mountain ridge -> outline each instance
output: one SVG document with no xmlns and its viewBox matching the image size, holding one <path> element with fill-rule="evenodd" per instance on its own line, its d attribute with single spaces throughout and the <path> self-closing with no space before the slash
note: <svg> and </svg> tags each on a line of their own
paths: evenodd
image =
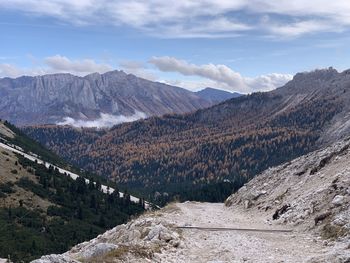
<svg viewBox="0 0 350 263">
<path fill-rule="evenodd" d="M 15 79 L 5 78 L 0 79 L 0 117 L 18 125 L 39 124 L 52 124 L 64 121 L 67 117 L 77 120 L 88 121 L 99 119 L 102 113 L 114 116 L 121 116 L 130 117 L 140 111 L 144 116 L 162 115 L 166 113 L 183 113 L 212 105 L 211 103 L 199 97 L 192 92 L 179 87 L 172 86 L 162 83 L 149 81 L 121 71 L 115 70 L 103 74 L 95 73 L 81 77 L 66 73 L 51 74 L 33 77 L 23 76 Z"/>
<path fill-rule="evenodd" d="M 236 92 L 230 92 L 213 88 L 209 87 L 207 87 L 195 93 L 197 94 L 197 95 L 206 100 L 214 104 L 233 98 L 234 98 L 244 95 Z"/>
</svg>

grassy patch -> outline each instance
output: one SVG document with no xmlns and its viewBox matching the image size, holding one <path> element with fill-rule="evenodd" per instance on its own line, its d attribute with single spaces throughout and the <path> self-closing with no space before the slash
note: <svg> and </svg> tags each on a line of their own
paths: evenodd
<svg viewBox="0 0 350 263">
<path fill-rule="evenodd" d="M 159 253 L 162 251 L 161 250 L 160 246 L 146 247 L 139 245 L 130 245 L 128 246 L 124 245 L 120 245 L 117 249 L 113 250 L 106 254 L 102 256 L 96 257 L 91 259 L 83 260 L 83 262 L 99 263 L 100 262 L 110 263 L 115 262 L 118 260 L 122 261 L 127 260 L 128 255 L 131 255 L 136 258 L 145 259 L 151 259 L 153 258 L 155 253 Z"/>
<path fill-rule="evenodd" d="M 322 229 L 322 237 L 325 239 L 337 239 L 341 237 L 346 235 L 347 232 L 345 228 L 340 226 L 329 224 L 331 223 L 327 223 Z"/>
</svg>

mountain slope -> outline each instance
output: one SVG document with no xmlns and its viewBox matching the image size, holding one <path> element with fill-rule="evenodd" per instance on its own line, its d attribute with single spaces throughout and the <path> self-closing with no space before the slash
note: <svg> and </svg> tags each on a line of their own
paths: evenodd
<svg viewBox="0 0 350 263">
<path fill-rule="evenodd" d="M 188 198 L 187 192 L 194 192 L 202 186 L 230 180 L 236 189 L 255 175 L 267 168 L 292 159 L 320 146 L 326 137 L 332 141 L 348 133 L 350 129 L 343 129 L 341 133 L 331 133 L 334 122 L 343 116 L 350 116 L 350 76 L 347 71 L 339 73 L 332 69 L 327 69 L 296 75 L 293 80 L 281 88 L 271 92 L 248 95 L 226 101 L 207 109 L 203 109 L 191 114 L 179 115 L 168 115 L 116 126 L 110 130 L 98 135 L 90 131 L 52 126 L 40 127 L 29 127 L 23 130 L 33 138 L 40 141 L 65 158 L 71 160 L 77 165 L 114 179 L 121 184 L 150 193 L 154 191 L 165 191 Z M 207 194 L 197 192 L 193 200 L 206 200 Z M 220 193 L 220 188 L 212 190 Z"/>
<path fill-rule="evenodd" d="M 350 260 L 349 242 L 350 236 L 350 137 L 325 148 L 311 153 L 279 166 L 267 170 L 253 179 L 238 191 L 226 200 L 226 206 L 231 207 L 236 212 L 241 211 L 258 216 L 276 225 L 286 225 L 290 227 L 296 227 L 302 231 L 311 231 L 320 236 L 319 240 L 325 239 L 325 245 L 338 247 L 333 255 L 329 255 L 324 259 L 319 255 L 312 262 L 346 262 Z"/>
<path fill-rule="evenodd" d="M 138 214 L 144 211 L 143 202 L 134 203 L 131 196 L 127 194 L 122 195 L 117 191 L 109 195 L 103 193 L 104 187 L 99 180 L 95 180 L 90 176 L 88 181 L 83 177 L 83 173 L 73 179 L 74 174 L 68 171 L 62 172 L 62 169 L 43 161 L 35 150 L 41 147 L 21 134 L 17 134 L 8 123 L 0 122 L 0 226 L 0 257 L 3 258 L 9 255 L 14 262 L 27 262 L 48 253 L 59 253 L 82 241 L 95 237 L 100 233 L 111 227 L 125 222 L 132 215 Z M 46 154 L 46 160 L 52 161 L 50 155 Z M 43 148 L 41 152 L 48 151 Z M 27 151 L 22 149 L 27 146 Z"/>
<path fill-rule="evenodd" d="M 205 203 L 195 202 L 173 203 L 157 212 L 147 213 L 123 225 L 110 230 L 94 239 L 76 246 L 62 255 L 51 255 L 42 257 L 34 263 L 65 262 L 222 262 L 254 262 L 275 263 L 279 262 L 332 263 L 347 263 L 350 259 L 350 153 L 350 139 L 337 142 L 326 148 L 305 155 L 276 167 L 271 168 L 258 175 L 236 193 L 228 198 L 225 206 L 221 203 Z"/>
<path fill-rule="evenodd" d="M 212 104 L 216 104 L 221 102 L 232 98 L 236 98 L 243 95 L 243 94 L 238 93 L 234 92 L 234 93 L 229 92 L 208 87 L 204 89 L 196 92 L 196 96 L 197 95 L 207 101 L 211 102 Z"/>
<path fill-rule="evenodd" d="M 135 119 L 146 116 L 161 115 L 168 113 L 181 113 L 190 112 L 210 105 L 210 103 L 202 99 L 191 92 L 181 88 L 150 81 L 119 71 L 112 71 L 102 74 L 95 73 L 83 77 L 79 77 L 68 74 L 56 74 L 31 77 L 24 76 L 15 79 L 7 78 L 0 79 L 0 117 L 18 125 L 41 124 L 64 122 L 71 123 L 78 120 L 87 121 L 95 120 L 106 121 L 110 119 L 115 123 Z M 115 119 L 117 116 L 125 116 L 124 119 Z"/>
</svg>

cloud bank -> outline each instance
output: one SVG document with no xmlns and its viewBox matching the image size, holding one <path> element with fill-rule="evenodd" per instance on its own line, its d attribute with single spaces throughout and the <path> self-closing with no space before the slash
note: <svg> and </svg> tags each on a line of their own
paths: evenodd
<svg viewBox="0 0 350 263">
<path fill-rule="evenodd" d="M 126 73 L 133 74 L 141 78 L 147 79 L 152 81 L 156 81 L 158 79 L 155 73 L 151 71 L 145 63 L 137 61 L 128 60 L 124 60 L 120 62 L 119 65 Z"/>
<path fill-rule="evenodd" d="M 132 122 L 137 120 L 142 119 L 147 117 L 145 113 L 137 111 L 133 115 L 129 116 L 121 115 L 115 115 L 104 113 L 100 113 L 100 118 L 93 120 L 80 120 L 74 119 L 70 117 L 65 117 L 63 121 L 62 122 L 58 122 L 55 124 L 60 125 L 68 125 L 76 127 L 86 127 L 105 128 L 105 127 L 109 128 L 115 125 L 127 122 Z"/>
<path fill-rule="evenodd" d="M 239 35 L 245 32 L 257 32 L 261 35 L 270 35 L 278 37 L 294 37 L 317 32 L 338 32 L 347 29 L 350 25 L 350 2 L 346 0 L 329 1 L 325 0 L 315 0 L 311 1 L 299 0 L 282 0 L 278 1 L 264 0 L 215 0 L 197 1 L 181 0 L 175 1 L 151 0 L 147 1 L 137 0 L 122 1 L 118 0 L 81 0 L 77 1 L 63 0 L 0 0 L 0 8 L 7 10 L 16 10 L 31 16 L 40 16 L 51 17 L 63 22 L 80 26 L 95 25 L 129 26 L 148 34 L 160 37 L 182 38 L 197 37 L 231 37 Z"/>
<path fill-rule="evenodd" d="M 92 72 L 96 72 L 103 73 L 112 70 L 112 66 L 105 64 L 104 63 L 100 64 L 91 59 L 73 60 L 71 60 L 64 56 L 58 55 L 54 55 L 56 56 L 46 57 L 44 61 L 45 63 L 49 68 L 51 70 L 58 72 L 72 72 L 80 75 L 81 74 L 88 74 Z"/>
<path fill-rule="evenodd" d="M 216 84 L 214 87 L 218 86 L 224 89 L 234 91 L 246 93 L 257 91 L 266 91 L 271 90 L 283 85 L 288 81 L 292 79 L 292 75 L 288 74 L 282 74 L 274 73 L 258 76 L 254 78 L 244 77 L 239 73 L 234 71 L 225 65 L 206 64 L 200 65 L 191 64 L 184 60 L 180 60 L 176 58 L 166 56 L 164 57 L 153 57 L 149 62 L 162 71 L 167 72 L 176 72 L 186 76 L 198 76 L 212 81 Z"/>
<path fill-rule="evenodd" d="M 61 55 L 55 55 L 44 58 L 40 66 L 35 66 L 31 68 L 25 68 L 19 67 L 13 64 L 5 63 L 0 64 L 0 77 L 17 77 L 25 75 L 33 76 L 38 75 L 50 74 L 55 73 L 70 73 L 79 76 L 84 76 L 88 74 L 96 72 L 100 73 L 104 73 L 113 69 L 111 65 L 104 63 L 99 63 L 92 59 L 87 59 L 73 60 Z"/>
</svg>

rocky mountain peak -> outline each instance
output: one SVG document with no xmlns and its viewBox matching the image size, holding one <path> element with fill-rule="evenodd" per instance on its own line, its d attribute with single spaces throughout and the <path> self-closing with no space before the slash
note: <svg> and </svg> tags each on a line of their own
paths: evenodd
<svg viewBox="0 0 350 263">
<path fill-rule="evenodd" d="M 350 79 L 346 77 L 341 73 L 340 73 L 335 69 L 331 67 L 323 69 L 318 69 L 313 71 L 307 72 L 298 73 L 294 76 L 292 80 L 285 84 L 284 86 L 277 89 L 276 93 L 284 95 L 292 95 L 309 94 L 313 94 L 318 92 L 322 93 L 326 91 L 334 88 L 338 85 L 344 85 L 345 82 L 350 82 Z"/>
<path fill-rule="evenodd" d="M 294 76 L 292 81 L 302 81 L 306 79 L 309 79 L 326 80 L 332 79 L 338 76 L 339 72 L 335 69 L 332 67 L 328 67 L 330 68 L 318 69 L 308 72 L 306 72 L 298 73 Z"/>
</svg>

